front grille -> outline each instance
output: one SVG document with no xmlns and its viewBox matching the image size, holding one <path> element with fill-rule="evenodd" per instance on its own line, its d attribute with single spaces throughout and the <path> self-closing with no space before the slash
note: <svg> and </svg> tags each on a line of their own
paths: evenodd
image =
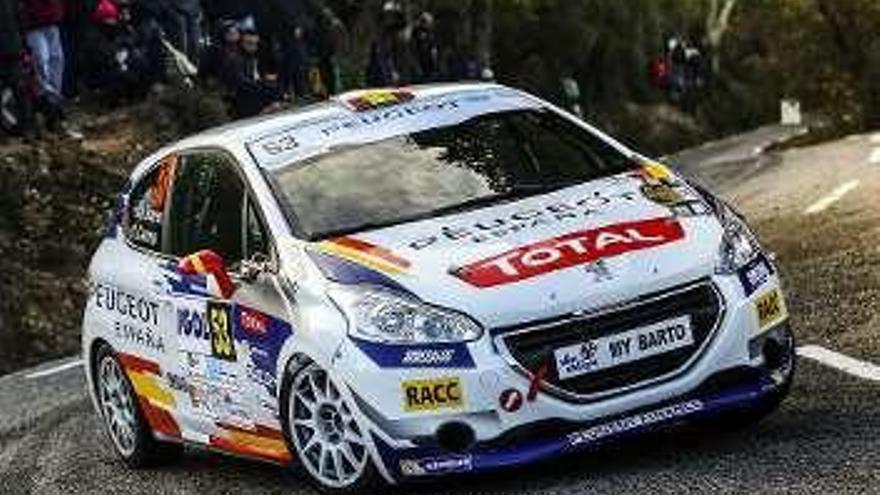
<svg viewBox="0 0 880 495">
<path fill-rule="evenodd" d="M 531 376 L 543 368 L 544 374 L 543 388 L 568 398 L 583 399 L 620 392 L 676 375 L 693 362 L 711 338 L 722 312 L 722 300 L 709 280 L 659 294 L 642 298 L 609 311 L 574 319 L 549 323 L 525 329 L 510 329 L 498 333 L 497 340 L 513 361 L 525 372 Z M 556 349 L 623 332 L 685 315 L 690 315 L 694 342 L 690 345 L 670 352 L 563 380 L 558 377 L 554 355 Z"/>
</svg>

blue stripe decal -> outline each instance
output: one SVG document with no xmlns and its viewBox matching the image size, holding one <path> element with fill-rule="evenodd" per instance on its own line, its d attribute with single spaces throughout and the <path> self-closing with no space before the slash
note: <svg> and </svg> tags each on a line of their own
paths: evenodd
<svg viewBox="0 0 880 495">
<path fill-rule="evenodd" d="M 381 273 L 358 264 L 333 255 L 312 250 L 308 250 L 307 252 L 325 276 L 332 281 L 347 285 L 368 284 L 386 288 L 405 295 L 413 295 L 407 289 L 391 278 Z"/>
<path fill-rule="evenodd" d="M 235 303 L 233 310 L 233 325 L 235 338 L 240 360 L 244 363 L 246 374 L 251 381 L 262 385 L 270 396 L 275 397 L 278 389 L 278 382 L 276 373 L 279 356 L 282 347 L 293 334 L 293 327 L 287 322 L 256 310 Z"/>
<path fill-rule="evenodd" d="M 466 472 L 478 472 L 525 464 L 566 454 L 594 449 L 605 444 L 686 421 L 713 416 L 735 407 L 748 407 L 757 405 L 772 388 L 765 380 L 756 382 L 709 396 L 690 399 L 683 399 L 679 402 L 638 413 L 592 424 L 563 436 L 532 441 L 506 447 L 495 447 L 482 450 L 478 448 L 468 453 L 453 454 L 436 447 L 412 448 L 396 450 L 373 433 L 374 441 L 386 467 L 393 476 L 399 479 Z"/>
<path fill-rule="evenodd" d="M 372 342 L 360 339 L 351 338 L 355 345 L 380 367 L 385 368 L 464 368 L 471 369 L 475 367 L 473 359 L 465 343 L 437 343 L 413 345 L 395 345 Z"/>
</svg>

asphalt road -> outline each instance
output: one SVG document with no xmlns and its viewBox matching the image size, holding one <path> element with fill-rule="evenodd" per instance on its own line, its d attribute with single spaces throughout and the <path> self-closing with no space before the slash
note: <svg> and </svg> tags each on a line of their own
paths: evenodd
<svg viewBox="0 0 880 495">
<path fill-rule="evenodd" d="M 880 212 L 875 201 L 880 190 L 880 137 L 862 136 L 771 156 L 754 153 L 756 147 L 773 140 L 781 130 L 770 128 L 678 157 L 689 170 L 701 173 L 752 220 L 763 238 L 778 255 L 788 283 L 790 311 L 801 343 L 841 353 L 859 361 L 801 359 L 792 395 L 775 415 L 746 430 L 710 434 L 686 429 L 659 433 L 621 445 L 500 474 L 458 478 L 414 488 L 424 494 L 573 494 L 638 493 L 861 494 L 880 493 L 880 372 L 869 363 L 880 364 Z M 314 493 L 303 479 L 279 467 L 198 451 L 188 452 L 177 464 L 149 471 L 130 471 L 117 461 L 84 394 L 81 370 L 77 368 L 34 378 L 35 369 L 0 378 L 0 493 L 48 495 L 58 493 L 120 493 L 133 494 Z M 410 494 L 413 486 L 392 491 Z"/>
</svg>

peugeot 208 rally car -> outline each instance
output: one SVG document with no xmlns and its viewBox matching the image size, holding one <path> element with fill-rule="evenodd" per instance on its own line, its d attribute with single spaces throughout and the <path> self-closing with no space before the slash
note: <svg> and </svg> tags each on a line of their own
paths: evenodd
<svg viewBox="0 0 880 495">
<path fill-rule="evenodd" d="M 283 464 L 296 464 L 325 490 L 352 490 L 381 477 L 389 482 L 512 466 L 590 448 L 636 433 L 692 420 L 756 419 L 774 408 L 787 392 L 794 366 L 793 341 L 777 270 L 742 219 L 721 201 L 677 173 L 634 152 L 554 106 L 522 92 L 497 85 L 448 85 L 349 93 L 317 106 L 212 130 L 159 151 L 138 165 L 121 195 L 118 210 L 90 266 L 90 292 L 82 328 L 90 391 L 116 450 L 129 465 L 142 466 L 187 443 Z"/>
</svg>

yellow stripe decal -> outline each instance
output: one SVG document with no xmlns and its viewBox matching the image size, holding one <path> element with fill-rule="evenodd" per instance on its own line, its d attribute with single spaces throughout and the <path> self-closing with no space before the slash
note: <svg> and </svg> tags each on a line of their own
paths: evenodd
<svg viewBox="0 0 880 495">
<path fill-rule="evenodd" d="M 163 388 L 156 382 L 156 378 L 152 375 L 138 372 L 129 372 L 128 374 L 137 395 L 147 398 L 152 402 L 170 409 L 174 409 L 176 405 L 176 401 L 171 393 Z"/>
<path fill-rule="evenodd" d="M 404 270 L 381 259 L 350 248 L 329 242 L 324 242 L 319 245 L 320 249 L 324 251 L 365 266 L 366 267 L 382 272 L 394 274 L 401 274 L 406 272 Z"/>
</svg>

